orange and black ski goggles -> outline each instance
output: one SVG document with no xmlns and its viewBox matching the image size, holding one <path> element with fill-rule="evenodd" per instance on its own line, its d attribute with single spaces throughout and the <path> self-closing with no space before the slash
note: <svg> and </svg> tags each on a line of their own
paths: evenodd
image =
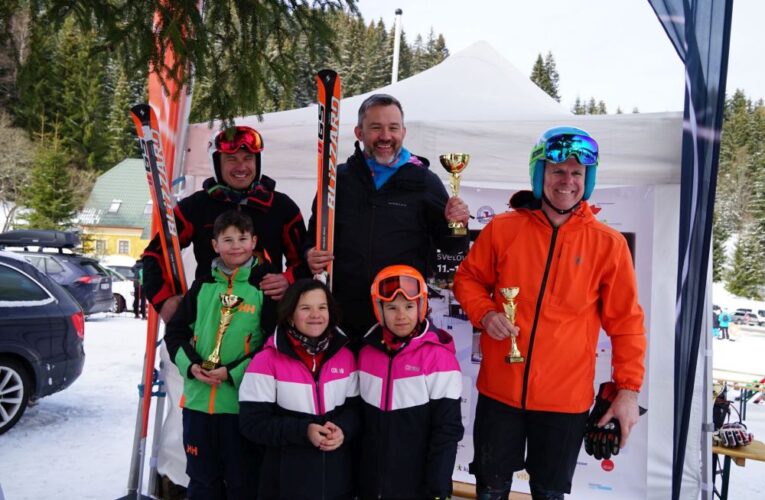
<svg viewBox="0 0 765 500">
<path fill-rule="evenodd" d="M 378 283 L 376 296 L 381 300 L 386 302 L 394 300 L 396 294 L 400 292 L 405 296 L 407 300 L 414 301 L 421 297 L 423 292 L 420 281 L 414 277 L 397 275 L 389 277 L 382 280 Z"/>
<path fill-rule="evenodd" d="M 263 143 L 262 136 L 253 128 L 246 126 L 237 126 L 220 132 L 215 139 L 215 150 L 220 153 L 233 154 L 243 148 L 252 153 L 260 153 L 263 149 Z"/>
</svg>

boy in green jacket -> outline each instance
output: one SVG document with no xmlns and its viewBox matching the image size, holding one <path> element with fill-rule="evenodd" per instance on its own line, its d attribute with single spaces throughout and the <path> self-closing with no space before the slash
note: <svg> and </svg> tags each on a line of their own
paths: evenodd
<svg viewBox="0 0 765 500">
<path fill-rule="evenodd" d="M 220 215 L 214 222 L 212 246 L 219 257 L 214 259 L 210 273 L 194 281 L 166 329 L 165 340 L 171 358 L 184 378 L 183 409 L 183 440 L 187 461 L 186 471 L 190 478 L 187 494 L 189 499 L 225 498 L 229 500 L 251 497 L 258 485 L 252 483 L 258 476 L 259 459 L 257 451 L 239 433 L 239 414 L 238 389 L 249 361 L 275 327 L 275 303 L 259 289 L 261 279 L 273 269 L 253 256 L 257 238 L 254 234 L 251 219 L 236 211 L 229 211 Z"/>
</svg>

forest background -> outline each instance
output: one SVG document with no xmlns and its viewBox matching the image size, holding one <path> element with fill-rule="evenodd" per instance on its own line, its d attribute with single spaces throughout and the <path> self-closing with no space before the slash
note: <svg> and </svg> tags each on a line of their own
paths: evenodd
<svg viewBox="0 0 765 500">
<path fill-rule="evenodd" d="M 156 60 L 168 46 L 182 53 L 182 62 L 193 63 L 195 83 L 190 122 L 221 120 L 231 124 L 234 117 L 303 107 L 315 102 L 314 73 L 321 67 L 332 67 L 344 77 L 344 96 L 354 96 L 390 84 L 394 31 L 381 20 L 364 21 L 352 0 L 210 2 L 204 18 L 195 16 L 196 1 L 167 0 L 162 35 L 166 43 L 157 45 L 151 35 L 151 19 L 160 2 L 8 0 L 0 8 L 0 203 L 5 221 L 3 231 L 15 226 L 64 229 L 77 225 L 77 215 L 98 176 L 126 158 L 141 158 L 128 110 L 134 103 L 146 101 L 147 61 Z M 735 295 L 758 300 L 765 299 L 765 105 L 761 96 L 747 96 L 742 90 L 732 89 L 726 98 L 713 231 L 713 276 Z M 432 29 L 426 34 L 402 34 L 398 78 L 402 80 L 442 62 L 449 54 L 446 38 Z M 560 79 L 553 54 L 539 55 L 530 72 L 530 79 L 557 101 Z M 576 114 L 608 114 L 608 104 L 591 96 L 577 97 L 571 111 Z M 196 33 L 192 44 L 179 35 L 185 32 Z"/>
</svg>

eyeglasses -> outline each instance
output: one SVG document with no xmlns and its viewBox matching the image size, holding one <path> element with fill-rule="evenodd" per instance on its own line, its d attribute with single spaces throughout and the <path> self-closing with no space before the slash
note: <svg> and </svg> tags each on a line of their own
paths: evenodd
<svg viewBox="0 0 765 500">
<path fill-rule="evenodd" d="M 422 294 L 419 280 L 413 277 L 407 276 L 393 276 L 384 279 L 379 282 L 377 291 L 380 299 L 387 302 L 392 301 L 397 293 L 400 292 L 405 296 L 407 300 L 417 300 Z"/>
<path fill-rule="evenodd" d="M 590 137 L 582 135 L 570 134 L 564 134 L 550 137 L 545 143 L 535 147 L 532 153 L 531 161 L 546 160 L 555 163 L 561 163 L 566 161 L 569 157 L 574 156 L 581 165 L 586 166 L 593 166 L 598 164 L 598 146 L 596 141 Z"/>
<path fill-rule="evenodd" d="M 261 135 L 255 130 L 246 126 L 235 126 L 233 135 L 231 135 L 230 129 L 222 131 L 215 137 L 215 150 L 221 153 L 232 154 L 244 148 L 253 153 L 260 153 L 263 149 L 263 143 Z"/>
</svg>

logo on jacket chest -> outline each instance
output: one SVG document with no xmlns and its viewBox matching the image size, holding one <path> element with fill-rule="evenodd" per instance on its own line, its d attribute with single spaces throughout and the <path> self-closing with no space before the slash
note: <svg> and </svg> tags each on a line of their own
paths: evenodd
<svg viewBox="0 0 765 500">
<path fill-rule="evenodd" d="M 404 371 L 411 372 L 420 372 L 421 370 L 421 368 L 422 367 L 409 364 L 405 364 L 404 367 Z"/>
<path fill-rule="evenodd" d="M 336 374 L 343 374 L 345 373 L 345 369 L 344 368 L 332 367 L 330 371 L 331 373 Z"/>
<path fill-rule="evenodd" d="M 242 303 L 237 309 L 238 312 L 241 312 L 251 314 L 255 314 L 256 312 L 256 306 L 253 304 L 248 304 Z"/>
<path fill-rule="evenodd" d="M 408 203 L 400 201 L 395 201 L 391 200 L 386 203 L 387 206 L 392 207 L 402 208 L 406 208 L 409 206 Z"/>
</svg>

